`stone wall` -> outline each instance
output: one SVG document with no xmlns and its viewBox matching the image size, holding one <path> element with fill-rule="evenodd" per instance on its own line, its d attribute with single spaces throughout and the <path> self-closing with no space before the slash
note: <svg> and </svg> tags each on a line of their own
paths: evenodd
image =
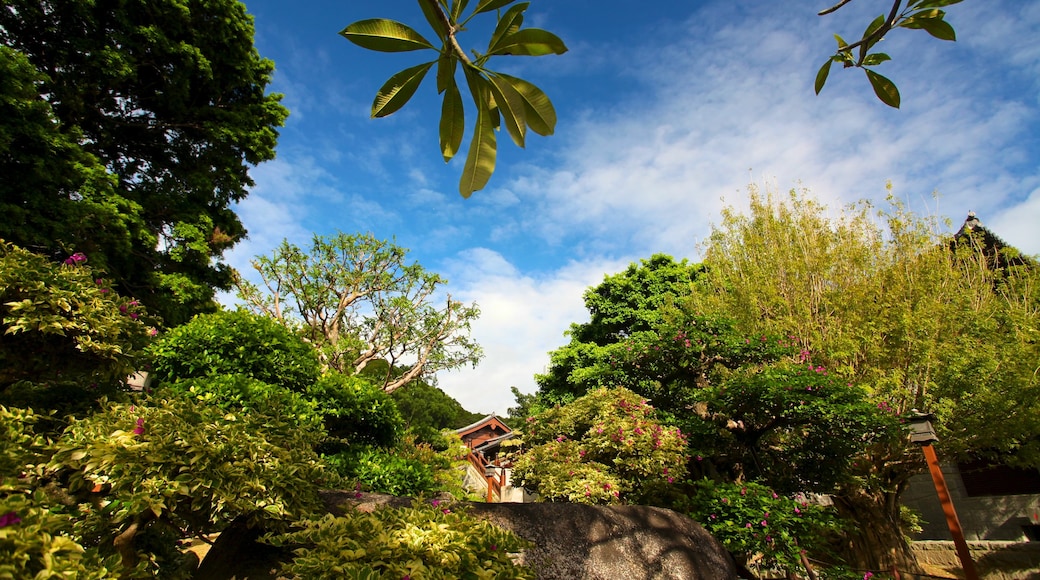
<svg viewBox="0 0 1040 580">
<path fill-rule="evenodd" d="M 968 543 L 970 551 L 978 573 L 983 580 L 1040 580 L 1040 542 L 973 541 Z M 953 541 L 919 541 L 912 544 L 913 550 L 920 563 L 930 570 L 940 569 L 945 572 L 952 578 L 964 578 Z"/>
</svg>

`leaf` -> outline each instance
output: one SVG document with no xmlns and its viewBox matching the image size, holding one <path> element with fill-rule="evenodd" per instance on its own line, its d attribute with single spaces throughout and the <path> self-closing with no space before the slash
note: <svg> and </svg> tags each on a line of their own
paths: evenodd
<svg viewBox="0 0 1040 580">
<path fill-rule="evenodd" d="M 956 34 L 952 26 L 942 18 L 946 15 L 943 11 L 936 9 L 916 13 L 912 15 L 899 24 L 899 26 L 910 29 L 923 29 L 934 37 L 941 40 L 956 41 Z"/>
<path fill-rule="evenodd" d="M 450 54 L 442 53 L 439 57 L 437 63 L 437 88 L 438 94 L 442 93 L 448 88 L 449 84 L 454 84 L 454 80 L 456 65 L 458 61 L 457 58 Z"/>
<path fill-rule="evenodd" d="M 468 4 L 468 0 L 452 0 L 451 16 L 450 16 L 452 23 L 457 22 L 460 18 L 462 13 L 465 9 L 466 5 Z"/>
<path fill-rule="evenodd" d="M 467 66 L 464 69 L 477 110 L 477 119 L 460 183 L 460 194 L 466 198 L 486 185 L 494 171 L 497 145 L 491 115 L 488 90 L 484 78 Z"/>
<path fill-rule="evenodd" d="M 839 49 L 839 50 L 844 48 L 848 46 L 848 44 L 840 35 L 836 34 L 834 34 L 834 38 L 836 39 Z"/>
<path fill-rule="evenodd" d="M 829 58 L 819 70 L 816 76 L 815 83 L 815 93 L 818 95 L 824 86 L 828 77 L 831 66 L 834 60 L 830 59 Z"/>
<path fill-rule="evenodd" d="M 957 4 L 964 0 L 917 0 L 910 2 L 908 7 L 911 8 L 921 9 L 930 8 L 937 8 Z"/>
<path fill-rule="evenodd" d="M 523 99 L 525 107 L 525 116 L 527 124 L 535 133 L 544 136 L 553 135 L 557 118 L 555 110 L 551 102 L 542 90 L 528 81 L 500 73 L 493 73 L 498 77 L 508 81 Z"/>
<path fill-rule="evenodd" d="M 523 2 L 513 6 L 502 15 L 499 20 L 489 42 L 488 49 L 488 54 L 492 54 L 496 48 L 501 39 L 518 31 L 522 25 L 524 17 L 523 14 L 530 4 L 529 2 Z"/>
<path fill-rule="evenodd" d="M 434 49 L 433 45 L 420 34 L 406 25 L 396 21 L 385 19 L 367 19 L 350 24 L 339 33 L 347 39 L 364 48 L 384 52 L 403 52 L 429 48 Z"/>
<path fill-rule="evenodd" d="M 897 88 L 891 80 L 868 69 L 864 69 L 876 95 L 882 102 L 894 108 L 899 108 L 900 104 L 900 96 Z"/>
<path fill-rule="evenodd" d="M 372 117 L 385 117 L 395 112 L 405 105 L 414 94 L 426 74 L 435 62 L 430 61 L 401 71 L 392 76 L 379 90 L 374 101 L 372 109 Z"/>
<path fill-rule="evenodd" d="M 887 61 L 891 60 L 891 57 L 885 53 L 874 53 L 866 56 L 863 62 L 863 66 L 874 66 Z"/>
<path fill-rule="evenodd" d="M 864 39 L 868 37 L 883 26 L 886 20 L 885 16 L 886 15 L 882 14 L 877 17 L 869 24 L 864 33 L 862 37 Z"/>
<path fill-rule="evenodd" d="M 455 82 L 453 80 L 445 91 L 443 100 L 440 124 L 440 146 L 445 163 L 450 161 L 457 152 L 461 144 L 465 127 L 463 103 L 460 92 Z"/>
<path fill-rule="evenodd" d="M 516 0 L 480 0 L 480 1 L 475 9 L 474 14 L 478 14 L 498 9 L 503 7 L 515 1 Z"/>
<path fill-rule="evenodd" d="M 448 35 L 448 31 L 444 22 L 432 4 L 426 0 L 418 0 L 421 9 L 427 21 L 433 29 L 440 39 L 445 39 Z"/>
<path fill-rule="evenodd" d="M 524 99 L 510 83 L 503 79 L 497 78 L 489 72 L 489 79 L 488 87 L 494 97 L 511 138 L 515 144 L 521 148 L 525 147 L 526 127 L 527 126 L 525 116 L 526 109 Z"/>
<path fill-rule="evenodd" d="M 540 56 L 551 54 L 562 54 L 568 51 L 562 40 L 555 35 L 542 29 L 529 28 L 520 30 L 504 37 L 490 54 L 511 55 Z"/>
</svg>

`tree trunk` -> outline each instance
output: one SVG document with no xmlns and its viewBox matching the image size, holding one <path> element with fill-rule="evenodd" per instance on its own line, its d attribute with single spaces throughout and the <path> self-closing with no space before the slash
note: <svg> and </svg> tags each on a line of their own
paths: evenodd
<svg viewBox="0 0 1040 580">
<path fill-rule="evenodd" d="M 898 493 L 851 491 L 835 495 L 833 499 L 839 514 L 854 526 L 846 532 L 842 548 L 843 555 L 851 567 L 857 570 L 890 571 L 894 565 L 900 572 L 923 573 L 900 527 Z"/>
</svg>

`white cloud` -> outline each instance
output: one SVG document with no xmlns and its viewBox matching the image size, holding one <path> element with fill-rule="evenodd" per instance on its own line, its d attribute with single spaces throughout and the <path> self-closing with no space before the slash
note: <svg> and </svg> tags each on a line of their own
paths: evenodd
<svg viewBox="0 0 1040 580">
<path fill-rule="evenodd" d="M 515 386 L 522 392 L 529 393 L 535 391 L 534 374 L 544 372 L 549 360 L 547 352 L 565 344 L 563 333 L 571 323 L 589 319 L 581 297 L 585 289 L 601 282 L 605 273 L 613 273 L 626 267 L 631 260 L 605 259 L 571 263 L 556 271 L 541 275 L 524 274 L 497 252 L 483 247 L 463 251 L 448 267 L 452 295 L 467 302 L 476 301 L 481 309 L 481 316 L 473 326 L 472 337 L 484 348 L 485 358 L 475 369 L 468 368 L 439 374 L 439 386 L 469 411 L 505 413 L 514 403 L 510 387 Z"/>
</svg>

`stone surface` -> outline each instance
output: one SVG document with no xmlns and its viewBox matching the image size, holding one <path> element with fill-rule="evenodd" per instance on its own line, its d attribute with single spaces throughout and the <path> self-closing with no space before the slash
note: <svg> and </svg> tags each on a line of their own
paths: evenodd
<svg viewBox="0 0 1040 580">
<path fill-rule="evenodd" d="M 721 545 L 693 520 L 670 510 L 643 506 L 587 506 L 575 504 L 521 503 L 468 503 L 470 513 L 511 531 L 537 545 L 520 556 L 523 562 L 535 568 L 542 580 L 734 580 L 738 577 L 734 561 Z M 234 525 L 215 542 L 195 576 L 196 580 L 273 580 L 280 561 L 288 554 L 255 542 L 259 532 Z M 339 514 L 352 509 L 371 511 L 386 506 L 398 507 L 411 505 L 411 499 L 375 494 L 356 494 L 352 492 L 324 492 L 323 499 L 330 513 Z"/>
</svg>

